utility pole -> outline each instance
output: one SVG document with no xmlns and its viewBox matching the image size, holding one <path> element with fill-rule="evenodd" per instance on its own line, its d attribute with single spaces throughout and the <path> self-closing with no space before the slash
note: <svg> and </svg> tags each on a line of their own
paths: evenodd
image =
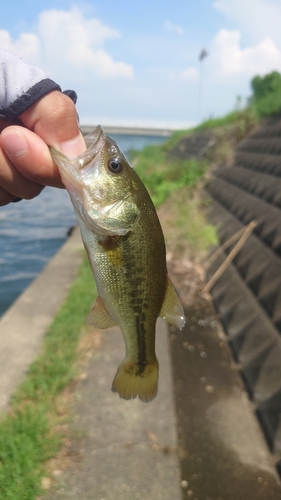
<svg viewBox="0 0 281 500">
<path fill-rule="evenodd" d="M 200 69 L 199 89 L 198 104 L 198 115 L 197 120 L 198 118 L 198 123 L 201 123 L 203 117 L 204 107 L 204 83 L 205 77 L 204 66 L 204 61 L 207 57 L 209 55 L 208 52 L 204 49 L 203 48 L 199 55 Z"/>
</svg>

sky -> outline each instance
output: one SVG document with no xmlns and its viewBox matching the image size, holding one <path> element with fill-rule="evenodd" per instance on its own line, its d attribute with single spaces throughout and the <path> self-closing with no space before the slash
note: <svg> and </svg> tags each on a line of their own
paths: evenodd
<svg viewBox="0 0 281 500">
<path fill-rule="evenodd" d="M 236 107 L 238 95 L 245 104 L 251 93 L 250 80 L 257 75 L 264 75 L 274 70 L 281 71 L 281 0 L 91 0 L 85 1 L 53 0 L 9 0 L 0 3 L 0 47 L 12 52 L 29 64 L 38 66 L 64 89 L 74 89 L 78 95 L 77 107 L 81 124 L 152 126 L 186 128 L 211 117 L 222 116 Z M 199 56 L 203 48 L 209 55 L 200 63 Z"/>
</svg>

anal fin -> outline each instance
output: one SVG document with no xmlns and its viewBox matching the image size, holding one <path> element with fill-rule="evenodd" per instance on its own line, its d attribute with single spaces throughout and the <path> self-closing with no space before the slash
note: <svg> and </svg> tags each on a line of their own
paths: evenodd
<svg viewBox="0 0 281 500">
<path fill-rule="evenodd" d="M 105 329 L 109 328 L 116 325 L 115 324 L 113 320 L 112 320 L 107 311 L 101 298 L 98 296 L 87 319 L 87 324 L 96 328 Z"/>
<path fill-rule="evenodd" d="M 161 310 L 159 316 L 166 320 L 169 323 L 175 326 L 180 329 L 184 328 L 185 322 L 185 316 L 182 304 L 178 295 L 171 281 L 167 275 L 166 290 L 165 295 Z"/>
</svg>

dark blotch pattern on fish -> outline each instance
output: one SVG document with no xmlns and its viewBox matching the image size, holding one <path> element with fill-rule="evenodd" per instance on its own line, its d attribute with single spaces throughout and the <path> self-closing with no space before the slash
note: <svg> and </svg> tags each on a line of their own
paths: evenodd
<svg viewBox="0 0 281 500">
<path fill-rule="evenodd" d="M 134 272 L 134 289 L 131 290 L 130 300 L 130 304 L 135 316 L 135 320 L 138 349 L 138 370 L 137 375 L 141 375 L 145 370 L 146 366 L 148 365 L 146 339 L 146 323 L 145 325 L 146 315 L 144 311 L 148 306 L 145 301 L 145 282 L 143 274 L 143 269 L 138 263 L 135 255 L 131 254 L 130 260 L 127 263 L 127 272 Z"/>
</svg>

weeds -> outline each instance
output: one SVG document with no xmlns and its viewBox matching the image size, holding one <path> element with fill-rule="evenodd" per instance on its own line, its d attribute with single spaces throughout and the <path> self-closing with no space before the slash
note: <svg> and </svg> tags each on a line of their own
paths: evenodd
<svg viewBox="0 0 281 500">
<path fill-rule="evenodd" d="M 176 191 L 185 187 L 192 187 L 197 181 L 205 172 L 208 167 L 208 162 L 205 160 L 192 159 L 186 160 L 173 160 L 167 159 L 164 150 L 159 146 L 148 146 L 138 155 L 137 160 L 136 170 L 149 192 L 156 207 L 158 207 L 167 201 L 170 195 Z"/>
<path fill-rule="evenodd" d="M 185 160 L 173 159 L 166 154 L 166 144 L 158 146 L 149 146 L 145 148 L 140 152 L 135 153 L 134 161 L 136 170 L 147 188 L 154 203 L 157 208 L 164 206 L 162 212 L 165 218 L 170 220 L 167 225 L 169 229 L 169 234 L 165 234 L 168 244 L 171 240 L 173 248 L 178 247 L 183 244 L 189 248 L 192 254 L 203 251 L 211 244 L 216 244 L 216 236 L 215 229 L 207 223 L 201 206 L 199 200 L 195 201 L 193 192 L 209 167 L 211 163 L 206 159 L 199 159 L 193 158 Z M 168 209 L 164 210 L 167 204 Z"/>
</svg>

